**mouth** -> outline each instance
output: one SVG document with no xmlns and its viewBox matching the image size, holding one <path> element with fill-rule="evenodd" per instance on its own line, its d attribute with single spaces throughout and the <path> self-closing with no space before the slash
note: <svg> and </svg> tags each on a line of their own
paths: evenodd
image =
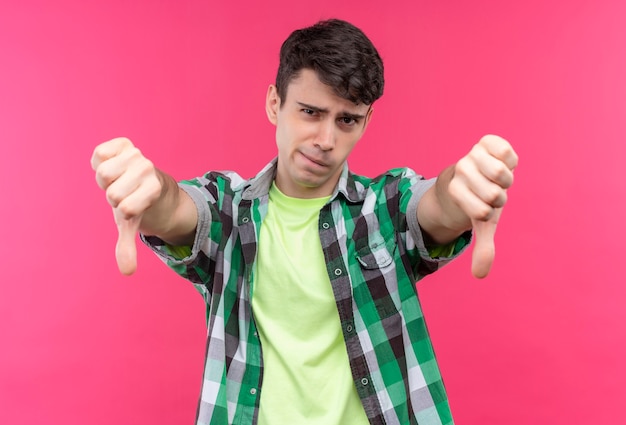
<svg viewBox="0 0 626 425">
<path fill-rule="evenodd" d="M 328 165 L 327 163 L 322 160 L 312 157 L 301 152 L 300 152 L 302 156 L 310 162 L 318 166 L 323 167 L 327 167 Z"/>
</svg>

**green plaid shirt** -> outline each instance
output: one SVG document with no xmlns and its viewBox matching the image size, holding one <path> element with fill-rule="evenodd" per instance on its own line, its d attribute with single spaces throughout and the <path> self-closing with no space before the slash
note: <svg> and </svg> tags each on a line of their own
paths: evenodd
<svg viewBox="0 0 626 425">
<path fill-rule="evenodd" d="M 394 169 L 374 179 L 351 174 L 346 165 L 334 193 L 319 214 L 319 232 L 327 270 L 335 297 L 355 385 L 371 424 L 401 424 L 444 425 L 453 423 L 447 397 L 415 288 L 415 282 L 445 264 L 469 243 L 469 235 L 464 235 L 439 258 L 425 247 L 415 212 L 420 198 L 435 181 L 424 179 L 408 169 Z M 268 192 L 276 171 L 276 159 L 252 179 L 247 180 L 232 172 L 211 172 L 201 177 L 179 184 L 192 197 L 198 209 L 199 220 L 193 247 L 172 247 L 155 237 L 141 237 L 178 274 L 193 283 L 206 302 L 208 333 L 204 377 L 197 418 L 197 425 L 256 424 L 263 379 L 262 349 L 250 305 L 251 286 L 260 228 L 268 207 Z"/>
</svg>

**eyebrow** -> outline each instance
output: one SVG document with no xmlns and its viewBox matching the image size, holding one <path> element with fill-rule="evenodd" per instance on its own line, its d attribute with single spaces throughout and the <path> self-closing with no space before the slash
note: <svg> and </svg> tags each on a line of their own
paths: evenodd
<svg viewBox="0 0 626 425">
<path fill-rule="evenodd" d="M 321 113 L 328 113 L 329 111 L 328 109 L 324 108 L 322 108 L 307 104 L 297 101 L 296 103 L 303 108 L 309 109 L 316 112 Z M 349 112 L 343 111 L 342 113 L 341 111 L 341 116 L 349 118 L 356 120 L 359 120 L 365 118 L 365 115 L 351 113 Z"/>
</svg>

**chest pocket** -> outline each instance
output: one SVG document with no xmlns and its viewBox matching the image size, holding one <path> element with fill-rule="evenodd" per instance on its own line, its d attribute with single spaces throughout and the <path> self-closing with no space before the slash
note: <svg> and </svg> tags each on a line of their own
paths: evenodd
<svg viewBox="0 0 626 425">
<path fill-rule="evenodd" d="M 369 316 L 387 320 L 385 326 L 394 327 L 401 325 L 399 314 L 400 306 L 397 291 L 397 280 L 394 257 L 397 246 L 393 237 L 385 240 L 379 232 L 369 236 L 368 243 L 356 252 L 356 257 L 360 265 L 363 279 L 363 288 L 367 286 L 367 295 L 362 299 L 358 297 L 364 293 L 354 294 L 357 298 L 370 308 L 375 308 L 376 314 Z"/>
<path fill-rule="evenodd" d="M 356 253 L 356 257 L 363 269 L 370 270 L 380 269 L 390 266 L 393 261 L 393 255 L 396 248 L 395 241 L 392 237 L 385 240 L 381 234 L 377 232 L 369 237 L 367 245 L 360 249 Z"/>
</svg>

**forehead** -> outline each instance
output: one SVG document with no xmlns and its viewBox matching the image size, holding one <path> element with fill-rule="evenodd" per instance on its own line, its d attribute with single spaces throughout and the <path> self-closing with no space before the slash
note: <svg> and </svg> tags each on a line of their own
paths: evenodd
<svg viewBox="0 0 626 425">
<path fill-rule="evenodd" d="M 290 104 L 304 103 L 318 107 L 330 111 L 339 110 L 357 113 L 362 113 L 369 109 L 369 105 L 363 104 L 356 104 L 336 94 L 332 87 L 322 82 L 314 71 L 310 69 L 302 69 L 289 83 L 287 87 L 285 103 Z"/>
</svg>

